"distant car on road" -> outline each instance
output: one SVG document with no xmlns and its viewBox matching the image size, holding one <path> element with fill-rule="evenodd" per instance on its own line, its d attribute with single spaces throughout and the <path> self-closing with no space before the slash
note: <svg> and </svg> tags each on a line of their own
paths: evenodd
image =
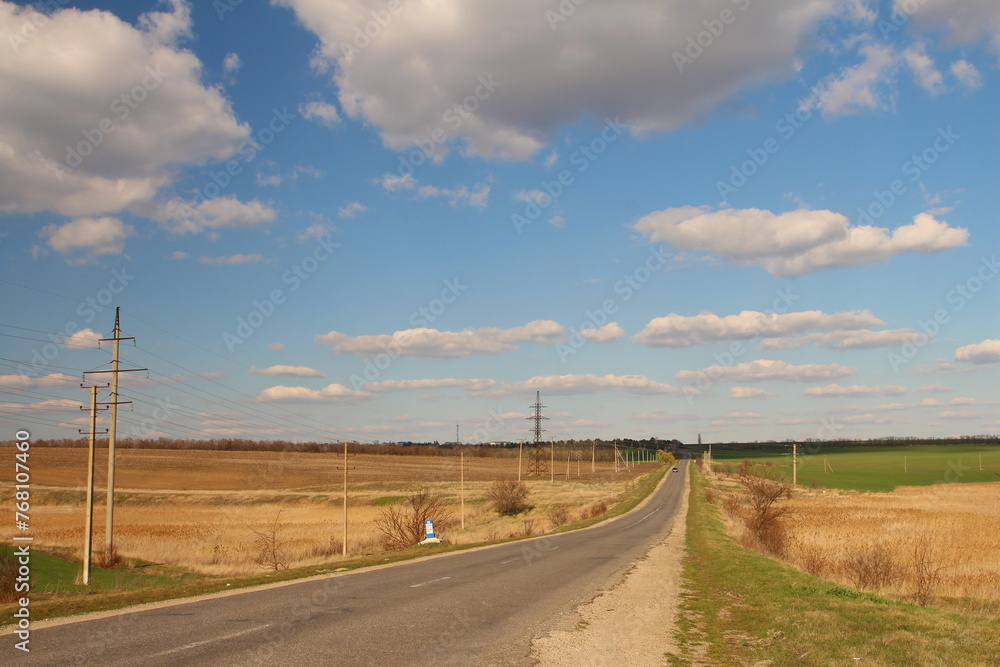
<svg viewBox="0 0 1000 667">
<path fill-rule="evenodd" d="M 672 470 L 672 472 L 678 472 L 678 467 L 673 467 Z"/>
</svg>

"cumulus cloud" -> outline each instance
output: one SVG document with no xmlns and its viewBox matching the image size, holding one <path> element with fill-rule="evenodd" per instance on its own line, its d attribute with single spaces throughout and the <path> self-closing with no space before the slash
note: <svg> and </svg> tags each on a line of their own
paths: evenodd
<svg viewBox="0 0 1000 667">
<path fill-rule="evenodd" d="M 341 119 L 335 106 L 325 102 L 315 100 L 299 105 L 298 110 L 299 114 L 305 119 L 314 121 L 318 124 L 325 127 L 332 128 L 340 124 Z"/>
<path fill-rule="evenodd" d="M 335 331 L 316 337 L 315 342 L 329 346 L 338 354 L 348 353 L 361 357 L 373 357 L 383 353 L 391 356 L 460 357 L 476 354 L 493 354 L 517 349 L 515 344 L 526 343 L 555 344 L 563 340 L 565 327 L 549 320 L 536 320 L 525 325 L 509 329 L 491 328 L 467 329 L 459 332 L 443 331 L 427 328 L 419 328 L 397 331 L 392 334 L 351 336 Z"/>
<path fill-rule="evenodd" d="M 885 395 L 898 395 L 906 393 L 906 388 L 898 385 L 890 385 L 882 387 L 874 386 L 855 385 L 845 386 L 834 383 L 827 385 L 807 388 L 803 393 L 807 396 L 828 398 L 829 397 L 863 397 Z"/>
<path fill-rule="evenodd" d="M 647 215 L 634 224 L 634 229 L 653 242 L 665 241 L 680 249 L 709 252 L 739 265 L 761 265 L 772 275 L 781 278 L 792 278 L 815 271 L 883 262 L 898 254 L 915 252 L 932 253 L 966 245 L 969 235 L 968 230 L 949 226 L 929 213 L 918 214 L 911 223 L 892 230 L 868 225 L 851 225 L 846 216 L 827 210 L 800 210 L 777 214 L 761 209 L 719 209 L 689 206 L 662 210 Z"/>
<path fill-rule="evenodd" d="M 737 399 L 753 398 L 773 396 L 774 394 L 760 388 L 747 387 L 741 386 L 733 386 L 729 392 L 729 397 Z"/>
<path fill-rule="evenodd" d="M 599 328 L 587 328 L 580 331 L 580 336 L 586 340 L 598 343 L 606 343 L 613 342 L 622 338 L 625 334 L 624 329 L 616 322 L 611 322 Z"/>
<path fill-rule="evenodd" d="M 333 383 L 319 390 L 315 390 L 300 386 L 292 387 L 279 385 L 268 388 L 259 393 L 256 400 L 270 402 L 331 402 L 339 399 L 362 398 L 370 396 L 368 392 L 355 391 L 339 384 Z"/>
<path fill-rule="evenodd" d="M 205 200 L 195 204 L 181 199 L 175 198 L 144 209 L 149 216 L 159 221 L 166 230 L 178 234 L 197 234 L 208 230 L 237 229 L 252 230 L 266 225 L 276 218 L 277 212 L 272 207 L 257 200 L 244 203 L 231 196 Z"/>
<path fill-rule="evenodd" d="M 367 206 L 359 202 L 352 202 L 347 203 L 338 209 L 338 216 L 341 218 L 352 218 L 359 214 L 368 211 Z"/>
<path fill-rule="evenodd" d="M 834 117 L 891 108 L 894 103 L 892 86 L 894 73 L 900 64 L 900 57 L 891 46 L 875 43 L 865 43 L 858 49 L 863 61 L 856 65 L 848 67 L 829 77 L 816 88 L 811 99 L 804 102 L 805 106 L 812 106 L 820 109 L 824 117 Z"/>
<path fill-rule="evenodd" d="M 491 379 L 472 379 L 441 378 L 437 379 L 397 380 L 370 382 L 363 388 L 369 392 L 389 392 L 452 388 L 464 389 L 471 391 L 481 391 L 496 386 L 496 381 Z"/>
<path fill-rule="evenodd" d="M 870 349 L 879 347 L 896 346 L 913 340 L 914 336 L 923 335 L 913 329 L 905 328 L 899 329 L 872 331 L 864 329 L 852 330 L 841 330 L 822 333 L 813 333 L 802 336 L 779 338 L 767 338 L 762 340 L 759 347 L 763 349 L 794 349 L 810 345 L 838 350 Z"/>
<path fill-rule="evenodd" d="M 18 374 L 0 375 L 0 385 L 20 387 L 75 387 L 74 382 L 77 386 L 80 380 L 79 376 L 72 376 L 62 373 L 53 373 L 38 377 Z"/>
<path fill-rule="evenodd" d="M 273 365 L 266 368 L 257 368 L 251 365 L 250 372 L 252 374 L 275 376 L 288 376 L 308 378 L 321 378 L 325 375 L 318 370 L 302 366 L 280 365 Z"/>
<path fill-rule="evenodd" d="M 62 340 L 63 344 L 68 348 L 87 349 L 94 349 L 100 347 L 98 342 L 103 336 L 99 333 L 87 328 L 85 328 L 73 334 L 69 337 Z"/>
<path fill-rule="evenodd" d="M 667 383 L 658 382 L 642 375 L 610 375 L 598 376 L 591 374 L 570 374 L 566 375 L 537 376 L 521 382 L 506 384 L 494 394 L 499 395 L 516 394 L 535 391 L 540 391 L 546 394 L 563 395 L 591 394 L 612 390 L 616 390 L 631 394 L 646 395 L 661 394 L 675 396 L 682 394 L 682 390 Z"/>
<path fill-rule="evenodd" d="M 974 89 L 981 86 L 981 76 L 977 68 L 966 60 L 961 59 L 951 64 L 950 71 L 962 86 L 968 89 Z"/>
<path fill-rule="evenodd" d="M 710 383 L 727 382 L 762 382 L 767 381 L 808 382 L 837 379 L 857 374 L 857 369 L 839 364 L 815 364 L 795 365 L 779 360 L 756 360 L 726 367 L 714 366 L 699 371 L 689 370 L 680 371 L 675 375 L 676 379 L 686 384 L 695 384 L 706 381 Z"/>
<path fill-rule="evenodd" d="M 109 217 L 79 218 L 62 225 L 51 224 L 44 227 L 39 235 L 45 239 L 48 247 L 64 256 L 70 263 L 89 263 L 104 255 L 117 255 L 123 252 L 125 239 L 134 233 L 134 229 L 117 218 Z"/>
<path fill-rule="evenodd" d="M 981 342 L 964 346 L 957 349 L 955 353 L 955 361 L 964 362 L 970 362 L 974 364 L 987 364 L 1000 362 L 1000 339 L 989 339 Z"/>
<path fill-rule="evenodd" d="M 633 338 L 633 342 L 656 347 L 683 347 L 704 344 L 753 339 L 764 336 L 782 336 L 816 330 L 822 330 L 865 327 L 885 323 L 867 310 L 835 313 L 829 314 L 814 310 L 781 314 L 755 311 L 744 311 L 735 315 L 719 316 L 708 311 L 695 316 L 684 316 L 672 313 L 666 316 L 654 318 Z"/>
<path fill-rule="evenodd" d="M 178 167 L 228 158 L 248 136 L 251 128 L 236 121 L 229 102 L 216 87 L 204 87 L 201 61 L 177 43 L 190 35 L 191 20 L 187 2 L 173 0 L 170 11 L 143 14 L 135 27 L 105 11 L 64 8 L 43 16 L 31 8 L 0 1 L 0 34 L 17 36 L 29 21 L 44 25 L 29 39 L 9 45 L 0 63 L 0 128 L 0 212 L 31 212 L 50 210 L 68 216 L 93 216 L 120 211 L 139 203 L 149 202 L 160 189 L 170 184 Z"/>
<path fill-rule="evenodd" d="M 242 68 L 242 62 L 238 54 L 232 52 L 227 53 L 223 61 L 223 72 L 229 79 L 231 83 L 235 83 L 235 74 Z"/>
<path fill-rule="evenodd" d="M 785 78 L 793 73 L 795 55 L 821 20 L 840 14 L 855 20 L 854 2 L 789 0 L 778 5 L 764 5 L 742 13 L 728 0 L 709 0 L 699 3 L 656 0 L 637 0 L 625 6 L 596 3 L 576 4 L 572 16 L 562 22 L 554 4 L 549 11 L 530 0 L 510 0 L 500 3 L 470 3 L 459 0 L 403 4 L 401 12 L 391 15 L 391 24 L 361 49 L 355 47 L 356 34 L 384 4 L 343 0 L 275 0 L 294 11 L 299 21 L 320 38 L 320 62 L 333 76 L 345 114 L 377 127 L 386 146 L 401 151 L 444 136 L 436 151 L 456 147 L 468 154 L 502 159 L 526 159 L 538 152 L 561 126 L 589 118 L 619 117 L 639 134 L 673 129 L 698 117 L 749 84 Z M 704 29 L 703 22 L 725 9 L 736 12 L 739 18 L 726 28 L 726 34 L 689 65 L 676 63 L 674 53 L 685 49 L 687 38 Z"/>
</svg>

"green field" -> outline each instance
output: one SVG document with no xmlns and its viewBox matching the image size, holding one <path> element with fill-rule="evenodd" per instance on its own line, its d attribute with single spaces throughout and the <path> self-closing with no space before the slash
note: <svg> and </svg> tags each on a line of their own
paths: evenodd
<svg viewBox="0 0 1000 667">
<path fill-rule="evenodd" d="M 798 485 L 870 491 L 891 491 L 900 486 L 917 486 L 941 483 L 976 482 L 1000 482 L 1000 445 L 924 445 L 877 447 L 824 447 L 819 443 L 803 443 L 798 447 Z M 768 450 L 752 449 L 712 448 L 716 470 L 725 470 L 728 465 L 734 467 L 744 459 L 750 459 L 756 463 L 773 464 L 790 479 L 791 475 L 791 445 L 785 445 Z"/>
</svg>

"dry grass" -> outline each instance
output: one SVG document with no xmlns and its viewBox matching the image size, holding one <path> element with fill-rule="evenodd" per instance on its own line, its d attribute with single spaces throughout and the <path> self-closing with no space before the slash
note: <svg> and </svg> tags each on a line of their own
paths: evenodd
<svg viewBox="0 0 1000 667">
<path fill-rule="evenodd" d="M 1000 600 L 1000 534 L 992 528 L 1000 524 L 1000 483 L 903 487 L 892 493 L 852 493 L 833 497 L 813 494 L 795 497 L 791 502 L 795 519 L 787 525 L 791 546 L 790 561 L 805 571 L 856 587 L 901 595 L 925 605 L 938 596 Z"/>
<path fill-rule="evenodd" d="M 115 519 L 116 547 L 121 556 L 177 566 L 213 575 L 240 575 L 260 572 L 261 538 L 257 532 L 273 531 L 280 537 L 283 565 L 295 567 L 334 562 L 341 558 L 342 532 L 341 457 L 314 453 L 124 450 L 119 453 Z M 648 463 L 616 475 L 611 463 L 598 464 L 598 471 L 565 480 L 527 480 L 533 510 L 516 517 L 498 517 L 488 502 L 488 490 L 493 481 L 517 476 L 517 459 L 465 459 L 465 531 L 458 529 L 459 521 L 438 535 L 452 543 L 467 544 L 528 534 L 550 525 L 550 512 L 557 507 L 585 508 L 580 514 L 601 515 L 632 481 L 658 467 Z M 380 553 L 384 550 L 376 522 L 386 503 L 424 490 L 442 497 L 447 509 L 459 518 L 459 460 L 443 457 L 356 455 L 350 460 L 348 557 Z M 40 449 L 32 454 L 33 493 L 32 524 L 36 544 L 81 550 L 84 529 L 82 481 L 86 470 L 85 450 Z M 95 511 L 95 544 L 103 545 L 104 510 L 102 493 Z M 103 472 L 98 471 L 98 489 L 103 488 Z"/>
</svg>

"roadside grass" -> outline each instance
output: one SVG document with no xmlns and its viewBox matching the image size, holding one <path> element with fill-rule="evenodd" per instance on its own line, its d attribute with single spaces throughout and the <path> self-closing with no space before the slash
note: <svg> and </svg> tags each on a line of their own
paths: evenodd
<svg viewBox="0 0 1000 667">
<path fill-rule="evenodd" d="M 92 567 L 92 584 L 89 588 L 74 583 L 81 570 L 79 560 L 72 560 L 72 549 L 31 547 L 31 590 L 29 594 L 32 621 L 114 609 L 301 579 L 309 577 L 410 560 L 430 555 L 453 552 L 527 538 L 507 538 L 456 544 L 447 542 L 436 545 L 422 545 L 395 552 L 383 552 L 317 565 L 311 565 L 241 577 L 222 577 L 198 573 L 181 568 L 130 560 L 123 566 L 107 569 Z M 668 466 L 660 466 L 629 484 L 606 513 L 589 519 L 579 520 L 550 532 L 562 532 L 586 527 L 620 515 L 634 508 L 651 493 L 668 470 Z M 16 603 L 0 603 L 0 630 L 12 622 Z M 13 549 L 4 545 L 0 549 Z"/>
<path fill-rule="evenodd" d="M 813 577 L 737 545 L 728 535 L 717 510 L 707 499 L 707 483 L 696 466 L 691 466 L 691 486 L 687 524 L 687 554 L 684 561 L 684 590 L 677 621 L 677 638 L 681 653 L 668 656 L 671 665 L 737 665 L 760 664 L 795 665 L 865 664 L 870 665 L 952 665 L 975 666 L 1000 664 L 1000 619 L 992 615 L 973 616 L 925 608 L 858 591 Z"/>
<path fill-rule="evenodd" d="M 798 447 L 798 483 L 803 486 L 869 491 L 892 491 L 898 486 L 917 486 L 941 483 L 976 482 L 1000 482 L 1000 447 L 987 445 L 924 445 L 881 447 L 820 447 L 818 443 L 804 443 Z M 787 477 L 791 477 L 791 445 L 782 445 L 779 450 L 747 450 L 718 448 L 712 453 L 716 469 L 736 466 L 745 458 L 759 464 L 778 466 Z M 810 445 L 816 446 L 815 451 L 810 450 Z M 983 470 L 979 469 L 981 459 Z"/>
</svg>

